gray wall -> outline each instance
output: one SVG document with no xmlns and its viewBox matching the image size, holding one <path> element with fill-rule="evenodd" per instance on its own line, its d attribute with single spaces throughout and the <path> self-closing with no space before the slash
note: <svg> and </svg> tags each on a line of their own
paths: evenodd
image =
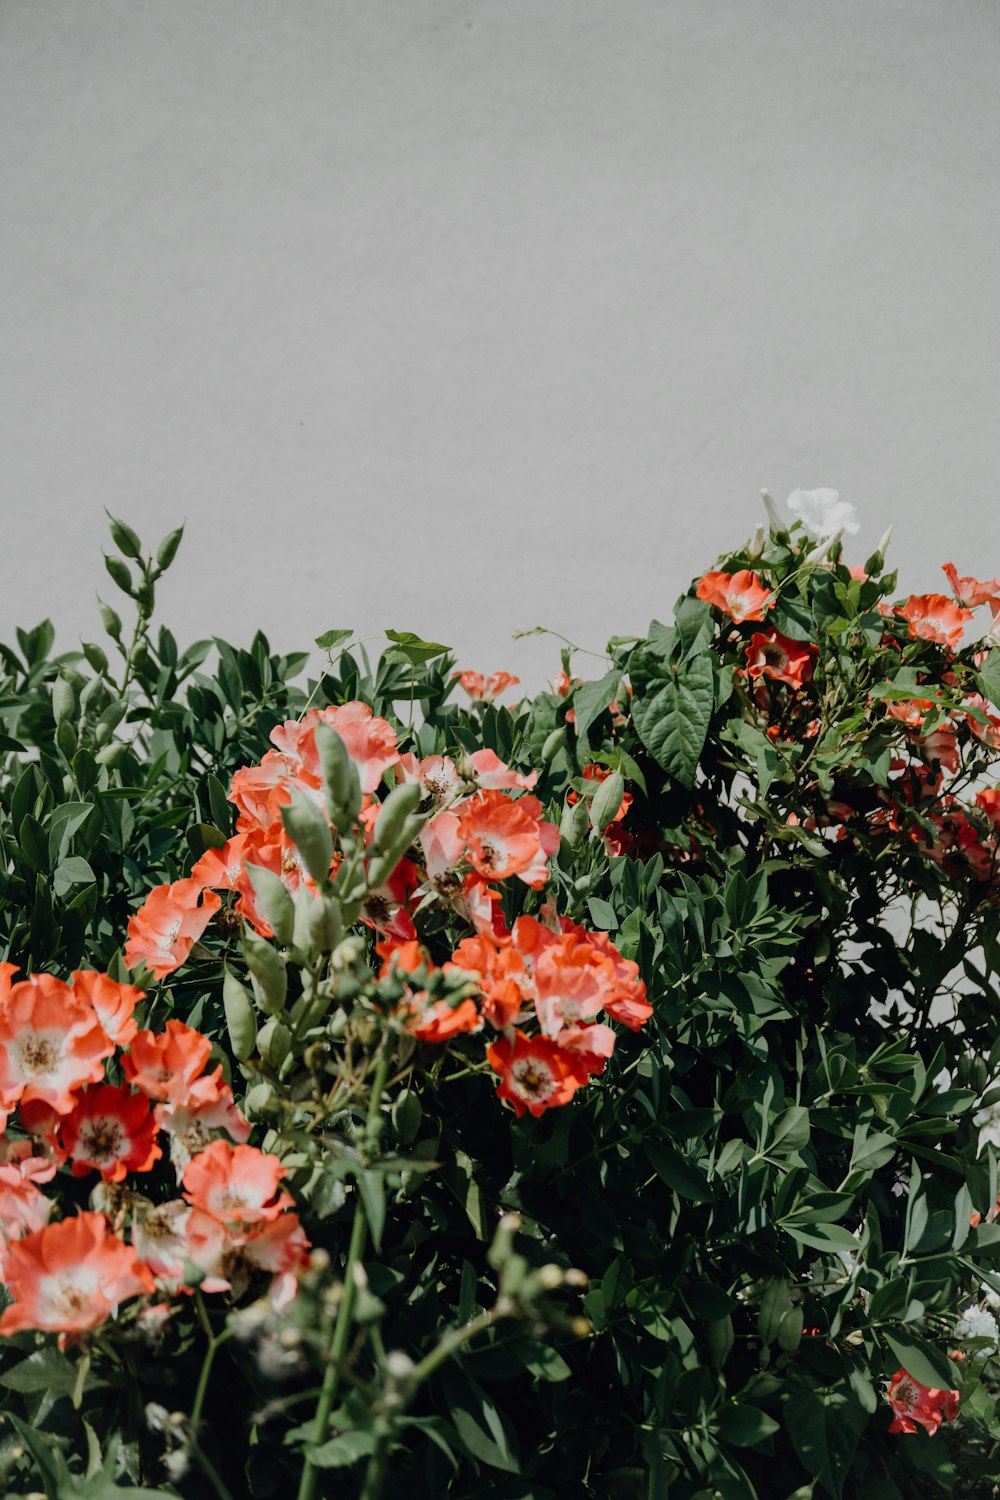
<svg viewBox="0 0 1000 1500">
<path fill-rule="evenodd" d="M 1000 568 L 998 201 L 1000 12 L 992 0 L 181 0 L 2 0 L 0 7 L 0 274 L 3 573 L 0 638 L 50 612 L 66 646 L 95 631 L 105 503 L 152 538 L 185 517 L 189 533 L 164 598 L 164 614 L 182 638 L 218 632 L 244 643 L 259 623 L 279 646 L 303 645 L 328 626 L 407 627 L 458 645 L 464 666 L 516 669 L 533 686 L 557 669 L 556 642 L 510 640 L 513 630 L 544 623 L 593 648 L 668 611 L 678 590 L 758 519 L 757 490 L 834 485 L 863 512 L 859 561 L 891 520 L 907 587 L 939 588 L 939 563 L 953 557 L 962 572 Z"/>
</svg>

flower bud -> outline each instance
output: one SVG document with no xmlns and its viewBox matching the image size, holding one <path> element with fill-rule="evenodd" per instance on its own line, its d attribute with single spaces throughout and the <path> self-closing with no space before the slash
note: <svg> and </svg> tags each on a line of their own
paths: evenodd
<svg viewBox="0 0 1000 1500">
<path fill-rule="evenodd" d="M 772 497 L 765 488 L 761 493 L 764 505 L 768 518 L 772 537 L 780 537 L 786 535 L 788 530 L 787 525 L 780 515 Z"/>
<path fill-rule="evenodd" d="M 228 1032 L 234 1055 L 240 1061 L 245 1061 L 252 1055 L 257 1039 L 257 1025 L 255 1012 L 250 995 L 245 988 L 227 968 L 223 980 L 223 1000 Z"/>
<path fill-rule="evenodd" d="M 261 911 L 271 927 L 277 942 L 286 947 L 292 943 L 295 912 L 292 899 L 283 881 L 272 871 L 247 861 L 246 868 Z"/>
<path fill-rule="evenodd" d="M 374 840 L 377 847 L 384 852 L 392 850 L 397 842 L 410 816 L 416 812 L 422 796 L 422 788 L 419 782 L 404 782 L 397 786 L 388 794 L 377 816 L 374 831 Z"/>
<path fill-rule="evenodd" d="M 329 879 L 333 852 L 331 832 L 324 815 L 316 805 L 296 788 L 292 793 L 291 805 L 281 807 L 280 815 L 286 831 L 300 853 L 309 874 L 318 885 L 323 886 Z"/>
</svg>

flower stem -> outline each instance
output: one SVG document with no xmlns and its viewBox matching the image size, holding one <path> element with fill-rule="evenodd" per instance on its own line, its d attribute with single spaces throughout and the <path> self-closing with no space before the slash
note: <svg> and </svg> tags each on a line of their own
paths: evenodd
<svg viewBox="0 0 1000 1500">
<path fill-rule="evenodd" d="M 319 1447 L 326 1441 L 330 1416 L 339 1391 L 341 1376 L 341 1365 L 347 1351 L 355 1293 L 355 1269 L 363 1256 L 367 1235 L 367 1223 L 361 1193 L 357 1191 L 347 1260 L 344 1273 L 342 1295 L 338 1308 L 327 1355 L 327 1360 L 313 1425 L 312 1447 Z M 386 1038 L 379 1056 L 367 1111 L 365 1135 L 366 1151 L 373 1150 L 377 1142 L 377 1125 L 383 1092 L 389 1075 L 393 1049 Z M 304 1460 L 297 1500 L 314 1500 L 319 1472 L 307 1454 Z"/>
</svg>

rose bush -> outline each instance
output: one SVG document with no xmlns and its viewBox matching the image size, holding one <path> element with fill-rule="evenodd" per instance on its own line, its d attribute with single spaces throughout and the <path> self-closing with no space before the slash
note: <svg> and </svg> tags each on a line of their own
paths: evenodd
<svg viewBox="0 0 1000 1500">
<path fill-rule="evenodd" d="M 102 605 L 109 642 L 56 656 L 47 622 L 2 648 L 0 1104 L 7 1116 L 0 1166 L 2 1469 L 7 1494 L 360 1495 L 671 1497 L 988 1496 L 1000 1475 L 996 1377 L 1000 1186 L 991 1134 L 1000 1056 L 996 1022 L 1000 583 L 946 573 L 950 593 L 899 597 L 881 548 L 861 569 L 840 559 L 855 513 L 831 491 L 794 492 L 788 511 L 694 582 L 669 623 L 609 644 L 606 673 L 581 681 L 568 648 L 552 691 L 513 704 L 516 678 L 461 669 L 443 646 L 394 630 L 375 668 L 346 630 L 320 637 L 326 668 L 302 681 L 309 659 L 203 641 L 185 650 L 152 623 L 156 583 L 179 546 L 174 532 L 152 558 L 117 520 L 107 570 L 135 613 L 131 627 Z"/>
</svg>

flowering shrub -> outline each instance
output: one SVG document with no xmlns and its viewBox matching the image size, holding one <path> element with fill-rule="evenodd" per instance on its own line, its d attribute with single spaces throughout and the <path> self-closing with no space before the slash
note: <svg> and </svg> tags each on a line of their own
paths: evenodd
<svg viewBox="0 0 1000 1500">
<path fill-rule="evenodd" d="M 0 1317 L 1 1465 L 6 1493 L 317 1496 L 431 1494 L 679 1500 L 987 1494 L 1000 1473 L 996 1380 L 1000 1183 L 990 1134 L 1000 1056 L 996 1025 L 1000 583 L 945 571 L 951 594 L 898 597 L 881 549 L 861 568 L 840 561 L 855 515 L 832 491 L 799 492 L 750 542 L 693 583 L 670 624 L 610 645 L 606 674 L 581 681 L 567 649 L 553 691 L 504 709 L 517 679 L 462 670 L 443 647 L 395 630 L 375 671 L 344 630 L 319 638 L 328 667 L 299 687 L 306 657 L 275 658 L 261 636 L 248 653 L 202 642 L 185 652 L 151 624 L 156 582 L 181 540 L 175 532 L 151 560 L 130 528 L 114 521 L 110 576 L 136 607 L 131 645 L 116 612 L 103 608 L 118 671 L 99 645 L 54 658 L 46 624 L 4 648 L 0 1004 L 0 1273 L 9 1295 Z"/>
</svg>

